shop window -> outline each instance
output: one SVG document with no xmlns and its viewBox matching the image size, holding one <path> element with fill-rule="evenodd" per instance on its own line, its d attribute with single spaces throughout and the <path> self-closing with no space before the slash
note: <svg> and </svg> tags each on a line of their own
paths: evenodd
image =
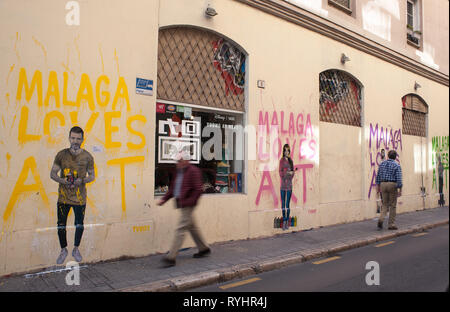
<svg viewBox="0 0 450 312">
<path fill-rule="evenodd" d="M 320 83 L 320 107 L 319 111 L 320 115 L 320 121 L 335 123 L 361 127 L 361 88 L 358 82 L 349 75 L 344 72 L 337 70 L 327 70 L 329 71 L 322 72 L 319 77 Z"/>
<path fill-rule="evenodd" d="M 408 135 L 426 137 L 427 133 L 427 120 L 428 108 L 426 104 L 422 99 L 415 95 L 411 94 L 412 95 L 407 95 L 402 98 L 402 133 Z"/>
<path fill-rule="evenodd" d="M 190 162 L 200 168 L 202 172 L 204 193 L 240 193 L 244 191 L 244 154 L 243 122 L 245 115 L 245 98 L 246 54 L 233 42 L 215 33 L 199 28 L 179 26 L 159 30 L 158 53 L 158 68 L 156 122 L 155 172 L 155 195 L 161 195 L 166 192 L 175 172 L 175 153 L 183 149 L 190 153 Z"/>
<path fill-rule="evenodd" d="M 157 146 L 155 153 L 156 170 L 155 175 L 155 195 L 161 195 L 166 192 L 175 172 L 176 154 L 181 150 L 187 150 L 190 155 L 190 162 L 196 165 L 201 169 L 203 178 L 203 193 L 242 193 L 244 160 L 243 149 L 243 114 L 219 111 L 202 108 L 162 103 L 157 103 L 156 122 L 156 138 Z"/>
</svg>

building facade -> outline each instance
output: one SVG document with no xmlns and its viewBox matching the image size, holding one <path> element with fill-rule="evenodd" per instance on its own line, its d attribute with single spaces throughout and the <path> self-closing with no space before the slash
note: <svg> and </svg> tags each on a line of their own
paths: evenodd
<svg viewBox="0 0 450 312">
<path fill-rule="evenodd" d="M 57 151 L 69 147 L 68 132 L 73 125 L 81 126 L 85 132 L 84 148 L 94 157 L 96 180 L 88 185 L 83 237 L 80 249 L 85 262 L 161 253 L 169 249 L 178 214 L 171 201 L 160 207 L 155 204 L 169 185 L 174 168 L 174 156 L 180 148 L 189 151 L 192 163 L 202 169 L 204 193 L 196 210 L 196 217 L 209 243 L 283 234 L 277 222 L 282 215 L 278 166 L 284 144 L 289 144 L 295 170 L 290 210 L 291 230 L 298 231 L 323 226 L 375 218 L 379 201 L 375 186 L 375 171 L 389 150 L 396 149 L 403 172 L 403 194 L 398 203 L 398 213 L 437 207 L 441 188 L 448 205 L 449 95 L 448 1 L 400 0 L 387 1 L 379 0 L 155 0 L 41 1 L 8 0 L 0 2 L 0 100 L 1 106 L 0 161 L 0 275 L 29 271 L 54 265 L 59 252 L 57 229 L 58 186 L 49 176 Z M 67 233 L 69 248 L 73 244 L 74 216 L 71 212 L 68 219 Z M 195 246 L 190 236 L 182 247 Z M 440 177 L 438 159 L 443 164 Z"/>
</svg>

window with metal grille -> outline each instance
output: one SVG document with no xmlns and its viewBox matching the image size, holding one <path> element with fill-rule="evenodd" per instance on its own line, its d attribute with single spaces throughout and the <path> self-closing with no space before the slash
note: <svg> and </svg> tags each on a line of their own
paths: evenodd
<svg viewBox="0 0 450 312">
<path fill-rule="evenodd" d="M 345 7 L 350 9 L 350 0 L 330 0 L 330 1 L 338 4 Z"/>
<path fill-rule="evenodd" d="M 402 100 L 402 130 L 403 134 L 417 136 L 426 137 L 426 124 L 427 118 L 428 108 L 424 101 L 416 95 L 411 94 L 403 97 Z"/>
<path fill-rule="evenodd" d="M 328 0 L 328 3 L 333 6 L 351 15 L 352 13 L 350 0 Z"/>
<path fill-rule="evenodd" d="M 319 77 L 320 83 L 320 107 L 319 111 L 320 115 L 320 121 L 356 126 L 361 127 L 361 88 L 358 82 L 349 75 L 344 72 L 337 70 L 329 70 L 321 73 Z"/>
<path fill-rule="evenodd" d="M 245 69 L 246 55 L 231 42 L 211 32 L 196 28 L 184 27 L 165 28 L 159 31 L 157 89 L 157 99 L 162 100 L 167 100 L 181 103 L 198 105 L 242 111 L 245 111 Z"/>
<path fill-rule="evenodd" d="M 411 1 L 407 1 L 407 25 L 411 27 L 412 28 L 414 28 L 414 3 Z"/>
<path fill-rule="evenodd" d="M 156 119 L 157 123 L 155 138 L 155 195 L 162 195 L 167 191 L 176 171 L 175 164 L 181 150 L 185 153 L 191 163 L 196 164 L 202 173 L 202 186 L 205 193 L 243 193 L 245 185 L 244 157 L 242 152 L 245 146 L 242 133 L 245 107 L 245 80 L 246 54 L 232 42 L 212 32 L 196 28 L 179 26 L 159 30 L 158 49 L 157 93 Z M 212 147 L 203 149 L 210 139 L 215 143 Z M 214 137 L 209 136 L 208 133 L 214 133 Z"/>
</svg>

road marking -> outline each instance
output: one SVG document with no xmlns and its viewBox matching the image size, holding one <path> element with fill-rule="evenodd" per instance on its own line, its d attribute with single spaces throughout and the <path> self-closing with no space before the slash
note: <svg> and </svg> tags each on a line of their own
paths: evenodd
<svg viewBox="0 0 450 312">
<path fill-rule="evenodd" d="M 65 267 L 61 267 L 61 268 L 53 270 L 44 271 L 35 273 L 27 274 L 24 275 L 25 278 L 29 278 L 42 275 L 54 273 L 60 273 L 66 271 L 71 271 L 74 269 L 71 267 L 67 268 Z M 79 269 L 88 267 L 87 265 L 83 265 L 79 267 Z"/>
<path fill-rule="evenodd" d="M 338 256 L 334 256 L 336 257 L 332 257 L 325 259 L 314 262 L 311 263 L 315 264 L 321 264 L 325 263 L 339 259 L 341 258 Z"/>
<path fill-rule="evenodd" d="M 226 289 L 240 286 L 251 283 L 261 280 L 260 278 L 252 278 L 250 279 L 241 281 L 233 283 L 227 284 L 228 285 L 219 286 L 220 289 Z"/>
<path fill-rule="evenodd" d="M 375 247 L 379 248 L 377 247 L 382 247 L 395 243 L 395 241 L 390 241 L 388 242 L 376 245 L 375 246 Z"/>
<path fill-rule="evenodd" d="M 423 236 L 429 234 L 427 233 L 420 233 L 412 235 L 414 237 L 418 237 Z"/>
</svg>

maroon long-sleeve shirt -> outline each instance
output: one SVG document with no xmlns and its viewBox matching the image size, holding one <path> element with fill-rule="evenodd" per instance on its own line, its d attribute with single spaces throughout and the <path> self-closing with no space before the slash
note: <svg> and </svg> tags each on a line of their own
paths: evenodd
<svg viewBox="0 0 450 312">
<path fill-rule="evenodd" d="M 197 202 L 203 191 L 202 186 L 202 175 L 200 170 L 196 166 L 189 164 L 184 170 L 183 179 L 179 196 L 177 202 L 177 208 L 196 206 Z M 177 174 L 175 174 L 170 184 L 168 192 L 164 195 L 162 199 L 163 203 L 174 197 L 174 191 L 176 179 Z"/>
</svg>

